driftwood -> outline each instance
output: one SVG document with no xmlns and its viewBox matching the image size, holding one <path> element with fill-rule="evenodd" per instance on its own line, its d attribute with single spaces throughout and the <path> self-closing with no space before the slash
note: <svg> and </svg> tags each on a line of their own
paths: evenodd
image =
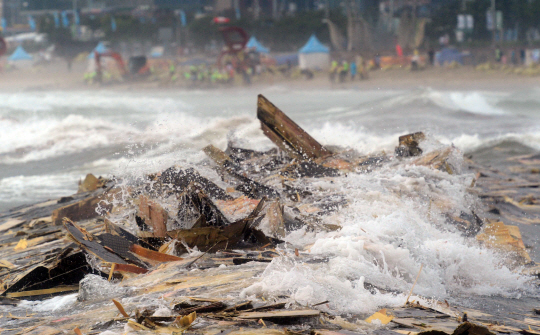
<svg viewBox="0 0 540 335">
<path fill-rule="evenodd" d="M 248 196 L 259 199 L 263 197 L 271 198 L 275 198 L 279 197 L 279 192 L 250 178 L 247 177 L 237 172 L 239 168 L 235 166 L 230 157 L 224 152 L 212 145 L 209 145 L 202 150 L 217 164 L 230 175 L 242 183 L 236 189 Z"/>
<path fill-rule="evenodd" d="M 267 99 L 262 95 L 258 95 L 257 116 L 261 123 L 261 128 L 267 137 L 279 147 L 293 157 L 302 160 L 325 158 L 333 154 L 325 148 Z"/>
<path fill-rule="evenodd" d="M 399 140 L 399 161 L 391 155 L 364 156 L 351 150 L 325 149 L 261 95 L 258 112 L 264 131 L 286 155 L 276 148 L 261 152 L 229 146 L 226 153 L 210 145 L 203 150 L 213 161 L 223 180 L 215 183 L 193 170 L 174 167 L 148 176 L 148 183 L 129 185 L 123 191 L 123 202 L 103 218 L 80 217 L 76 223 L 66 219 L 64 228 L 51 223 L 87 212 L 82 204 L 91 204 L 100 197 L 110 200 L 111 194 L 96 185 L 96 178 L 89 177 L 85 185 L 86 192 L 0 214 L 0 264 L 1 304 L 16 305 L 19 299 L 38 299 L 77 291 L 79 281 L 90 272 L 109 280 L 109 285 L 119 288 L 137 288 L 134 299 L 100 302 L 88 304 L 78 312 L 29 315 L 14 307 L 19 315 L 4 315 L 4 319 L 23 333 L 56 333 L 58 329 L 89 334 L 120 327 L 165 333 L 188 332 L 194 320 L 200 321 L 195 332 L 230 332 L 242 327 L 243 333 L 292 334 L 302 333 L 323 334 L 347 333 L 344 329 L 366 331 L 364 324 L 352 323 L 313 309 L 323 304 L 331 310 L 332 301 L 300 306 L 279 296 L 280 302 L 256 299 L 252 303 L 239 300 L 239 293 L 257 280 L 274 257 L 289 257 L 296 262 L 320 262 L 322 258 L 313 258 L 306 247 L 273 249 L 275 244 L 290 231 L 303 227 L 307 232 L 340 229 L 339 222 L 332 223 L 325 215 L 347 206 L 350 199 L 342 190 L 323 187 L 346 173 L 369 173 L 373 168 L 414 165 L 441 170 L 436 174 L 459 173 L 458 166 L 451 165 L 457 151 L 452 146 L 423 154 L 419 146 L 424 134 L 416 133 L 402 136 Z M 511 261 L 525 267 L 524 273 L 538 275 L 540 266 L 534 267 L 525 247 L 530 234 L 521 234 L 518 228 L 507 223 L 508 218 L 538 220 L 538 176 L 512 175 L 479 167 L 470 167 L 478 172 L 470 188 L 482 186 L 478 194 L 493 207 L 486 215 L 502 216 L 497 220 L 484 220 L 485 212 L 471 208 L 461 213 L 444 209 L 444 195 L 434 201 L 446 225 L 476 239 L 481 244 L 515 256 Z M 368 323 L 387 325 L 400 333 L 428 332 L 432 334 L 471 333 L 488 334 L 485 329 L 466 324 L 467 317 L 444 303 L 437 307 L 438 312 L 415 302 L 402 307 L 383 309 L 364 320 Z M 483 313 L 481 323 L 476 313 L 467 308 L 468 319 L 494 332 L 537 334 L 527 326 L 539 327 L 532 318 L 520 322 L 507 317 L 490 317 L 506 324 L 488 324 Z M 154 297 L 167 300 L 172 308 L 170 316 L 154 316 L 155 309 L 136 306 L 137 302 Z M 540 160 L 535 156 L 518 158 L 512 164 L 522 163 L 532 173 L 539 168 Z M 196 255 L 175 256 L 189 248 L 197 248 L 205 253 Z M 295 331 L 276 327 L 279 323 L 293 325 Z M 367 289 L 377 288 L 373 283 L 365 283 Z M 535 215 L 526 218 L 517 211 Z M 482 219 L 474 213 L 482 213 Z"/>
<path fill-rule="evenodd" d="M 99 216 L 96 210 L 99 205 L 108 212 L 112 209 L 112 205 L 108 204 L 102 202 L 103 198 L 102 196 L 94 196 L 66 206 L 60 208 L 54 211 L 52 215 L 52 220 L 55 225 L 61 225 L 64 218 L 68 218 L 75 221 L 85 220 L 93 218 Z"/>
<path fill-rule="evenodd" d="M 238 221 L 223 227 L 207 227 L 187 229 L 182 229 L 168 232 L 169 236 L 183 242 L 191 248 L 197 247 L 200 251 L 206 251 L 211 248 L 215 248 L 215 250 L 224 249 L 237 246 L 241 241 L 249 241 L 253 236 L 259 245 L 267 244 L 273 242 L 262 233 L 252 228 L 252 224 L 259 216 L 265 204 L 264 197 L 249 216 L 244 219 Z"/>
</svg>

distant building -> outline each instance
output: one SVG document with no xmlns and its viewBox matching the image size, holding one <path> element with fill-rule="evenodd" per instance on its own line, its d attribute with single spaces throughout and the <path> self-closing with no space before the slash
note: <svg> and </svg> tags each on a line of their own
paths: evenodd
<svg viewBox="0 0 540 335">
<path fill-rule="evenodd" d="M 435 0 L 384 0 L 379 3 L 381 14 L 385 15 L 396 16 L 400 16 L 403 10 L 410 10 L 415 9 L 418 17 L 429 17 L 431 14 L 431 9 L 434 4 Z"/>
<path fill-rule="evenodd" d="M 213 11 L 217 14 L 236 14 L 236 7 L 237 5 L 242 16 L 247 15 L 251 17 L 278 17 L 284 15 L 293 15 L 299 12 L 315 10 L 323 10 L 327 7 L 331 9 L 339 7 L 342 0 L 214 0 L 213 5 Z M 360 3 L 364 0 L 356 0 Z"/>
</svg>

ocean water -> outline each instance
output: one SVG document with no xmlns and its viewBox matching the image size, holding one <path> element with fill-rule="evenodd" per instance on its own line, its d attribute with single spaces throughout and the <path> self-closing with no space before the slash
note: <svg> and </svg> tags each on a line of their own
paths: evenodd
<svg viewBox="0 0 540 335">
<path fill-rule="evenodd" d="M 503 142 L 521 144 L 532 150 L 540 150 L 540 88 L 522 92 L 440 91 L 429 89 L 394 91 L 331 90 L 311 91 L 291 90 L 281 87 L 272 87 L 260 92 L 252 90 L 236 91 L 142 91 L 64 91 L 0 93 L 0 211 L 14 206 L 66 195 L 76 190 L 78 180 L 90 172 L 98 175 L 119 174 L 134 170 L 152 171 L 182 162 L 195 162 L 203 157 L 199 149 L 210 143 L 223 148 L 229 139 L 235 139 L 243 145 L 257 149 L 266 149 L 272 146 L 259 129 L 259 124 L 256 118 L 256 94 L 263 93 L 322 143 L 350 147 L 364 153 L 392 151 L 399 135 L 421 130 L 445 144 L 452 143 L 464 152 L 488 149 Z"/>
<path fill-rule="evenodd" d="M 184 91 L 92 91 L 0 93 L 0 211 L 14 206 L 67 195 L 76 191 L 77 181 L 89 173 L 107 176 L 135 177 L 174 165 L 195 166 L 206 157 L 200 149 L 210 143 L 224 149 L 230 139 L 242 147 L 264 150 L 274 146 L 260 131 L 256 115 L 256 94 L 262 93 L 323 144 L 350 147 L 362 153 L 392 152 L 400 135 L 423 130 L 431 140 L 431 148 L 452 143 L 461 152 L 482 156 L 484 164 L 495 164 L 502 159 L 495 149 L 498 145 L 515 148 L 514 152 L 524 154 L 540 151 L 540 88 L 517 92 L 471 91 L 440 91 L 432 89 L 391 90 L 293 90 L 277 86 L 262 90 Z M 423 269 L 414 292 L 428 298 L 474 304 L 470 296 L 536 301 L 537 290 L 531 280 L 506 267 L 503 255 L 483 248 L 472 239 L 464 237 L 456 231 L 444 227 L 443 212 L 431 208 L 429 199 L 438 199 L 454 211 L 474 207 L 478 200 L 467 194 L 473 176 L 465 172 L 452 175 L 404 164 L 366 174 L 353 174 L 330 181 L 316 179 L 312 184 L 330 192 L 345 193 L 350 205 L 324 220 L 343 226 L 339 231 L 314 233 L 301 229 L 289 234 L 285 240 L 324 262 L 301 262 L 286 256 L 275 259 L 262 274 L 259 281 L 242 292 L 244 298 L 287 296 L 293 301 L 305 305 L 329 300 L 327 311 L 331 313 L 370 313 L 382 306 L 402 305 L 421 265 Z M 209 169 L 203 169 L 203 174 L 216 178 Z M 455 163 L 459 167 L 461 158 L 456 154 Z"/>
</svg>

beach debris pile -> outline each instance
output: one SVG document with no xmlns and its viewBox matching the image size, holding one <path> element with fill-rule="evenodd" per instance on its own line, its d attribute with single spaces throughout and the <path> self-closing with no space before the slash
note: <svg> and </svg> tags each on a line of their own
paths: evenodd
<svg viewBox="0 0 540 335">
<path fill-rule="evenodd" d="M 225 151 L 211 145 L 202 149 L 209 159 L 208 164 L 222 179 L 213 181 L 192 168 L 172 167 L 128 184 L 89 175 L 80 184 L 78 193 L 68 197 L 13 209 L 0 216 L 0 267 L 1 293 L 0 304 L 17 306 L 21 300 L 41 300 L 78 291 L 79 304 L 88 303 L 87 310 L 62 317 L 54 315 L 46 319 L 10 315 L 27 334 L 34 330 L 75 329 L 80 333 L 97 333 L 102 330 L 127 327 L 133 331 L 158 331 L 162 333 L 180 333 L 189 329 L 203 333 L 211 329 L 217 330 L 245 328 L 270 333 L 294 334 L 311 330 L 316 334 L 328 334 L 341 330 L 360 330 L 359 325 L 322 312 L 315 307 L 325 305 L 327 301 L 310 306 L 298 306 L 285 301 L 255 301 L 239 299 L 239 291 L 253 283 L 275 257 L 281 257 L 285 251 L 276 246 L 284 245 L 287 234 L 300 228 L 312 231 L 336 231 L 342 227 L 337 223 L 327 222 L 324 217 L 349 205 L 339 189 L 322 190 L 316 181 L 354 173 L 365 173 L 406 160 L 411 164 L 454 175 L 460 168 L 453 160 L 460 152 L 451 145 L 424 153 L 420 144 L 427 138 L 422 132 L 401 136 L 393 156 L 385 154 L 366 156 L 353 150 L 324 147 L 263 96 L 259 94 L 257 113 L 263 133 L 278 147 L 265 152 L 243 149 L 230 143 Z M 437 330 L 449 333 L 461 328 L 479 328 L 478 333 L 490 333 L 484 325 L 467 323 L 460 312 L 443 303 L 437 310 L 412 302 L 403 307 L 379 311 L 366 320 L 363 331 L 392 322 L 395 327 L 412 328 L 414 332 Z M 450 210 L 445 215 L 447 225 L 467 236 L 473 236 L 488 247 L 497 248 L 514 256 L 515 266 L 532 263 L 517 227 L 482 219 L 472 205 L 469 210 L 456 213 Z M 310 260 L 309 251 L 294 249 L 294 258 Z M 168 301 L 168 308 L 147 302 L 158 300 Z M 445 209 L 442 196 L 432 204 Z M 512 327 L 499 325 L 496 331 L 504 332 Z"/>
</svg>

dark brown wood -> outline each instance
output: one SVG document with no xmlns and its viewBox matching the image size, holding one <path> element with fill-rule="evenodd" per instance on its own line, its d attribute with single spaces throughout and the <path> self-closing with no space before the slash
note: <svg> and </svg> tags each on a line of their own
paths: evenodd
<svg viewBox="0 0 540 335">
<path fill-rule="evenodd" d="M 257 116 L 261 123 L 261 128 L 267 137 L 279 147 L 293 157 L 301 160 L 324 158 L 332 155 L 332 153 L 326 149 L 292 120 L 288 117 L 278 108 L 262 95 L 258 96 Z"/>
<path fill-rule="evenodd" d="M 281 194 L 272 188 L 262 184 L 237 172 L 238 168 L 233 163 L 229 156 L 224 152 L 212 145 L 210 145 L 202 149 L 206 154 L 227 173 L 244 184 L 237 187 L 236 190 L 240 191 L 249 197 L 256 198 L 260 198 L 264 197 L 271 198 L 279 198 Z"/>
<path fill-rule="evenodd" d="M 67 219 L 64 222 L 64 226 L 68 232 L 70 238 L 80 246 L 84 250 L 89 253 L 93 254 L 103 261 L 113 263 L 122 264 L 126 264 L 126 261 L 119 256 L 105 249 L 92 234 L 88 233 L 86 230 L 82 229 L 71 221 Z"/>
<path fill-rule="evenodd" d="M 168 218 L 168 212 L 164 209 L 158 204 L 154 202 L 149 200 L 146 196 L 140 194 L 139 201 L 139 216 L 143 219 L 145 223 L 153 228 L 154 237 L 165 237 L 167 232 L 167 228 L 166 226 Z"/>
<path fill-rule="evenodd" d="M 133 265 L 129 264 L 115 264 L 115 266 L 114 271 L 121 272 L 119 273 L 125 272 L 137 274 L 143 274 L 148 272 L 149 270 Z"/>
<path fill-rule="evenodd" d="M 243 240 L 247 237 L 254 236 L 258 243 L 264 244 L 272 241 L 263 234 L 256 234 L 258 231 L 250 226 L 260 214 L 267 199 L 263 198 L 249 216 L 224 227 L 212 227 L 194 228 L 186 230 L 182 229 L 168 232 L 169 237 L 182 241 L 191 248 L 197 247 L 200 251 L 206 251 L 210 249 L 217 250 L 229 247 L 233 247 Z"/>
<path fill-rule="evenodd" d="M 98 216 L 96 209 L 99 205 L 108 212 L 112 209 L 112 205 L 105 202 L 101 202 L 104 198 L 101 196 L 95 196 L 93 197 L 87 198 L 80 201 L 57 209 L 53 211 L 52 216 L 52 222 L 56 225 L 62 225 L 62 220 L 67 217 L 71 220 L 76 221 L 80 221 L 90 219 Z"/>
<path fill-rule="evenodd" d="M 141 257 L 156 261 L 162 262 L 166 262 L 177 261 L 183 260 L 184 259 L 173 255 L 171 255 L 160 252 L 147 249 L 135 244 L 134 244 L 130 246 L 130 251 Z"/>
</svg>

